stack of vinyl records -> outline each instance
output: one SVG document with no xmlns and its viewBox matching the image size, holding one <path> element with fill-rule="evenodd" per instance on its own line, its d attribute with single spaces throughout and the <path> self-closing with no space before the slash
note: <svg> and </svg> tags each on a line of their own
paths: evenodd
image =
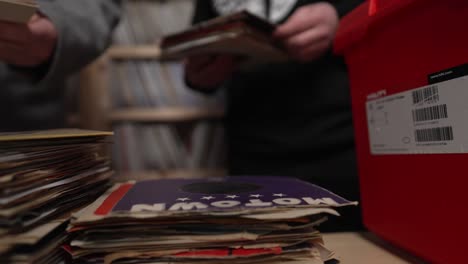
<svg viewBox="0 0 468 264">
<path fill-rule="evenodd" d="M 117 184 L 95 202 L 74 216 L 68 229 L 73 238 L 66 248 L 77 263 L 135 264 L 140 263 L 177 264 L 234 263 L 238 264 L 255 263 L 277 263 L 300 264 L 336 263 L 333 252 L 326 248 L 317 227 L 326 220 L 328 215 L 337 215 L 336 207 L 356 204 L 317 186 L 293 178 L 279 177 L 259 177 L 240 176 L 214 179 L 150 180 Z"/>
<path fill-rule="evenodd" d="M 66 236 L 65 230 L 72 211 L 85 206 L 92 202 L 108 188 L 109 179 L 112 174 L 108 155 L 100 154 L 104 146 L 109 143 L 108 137 L 113 133 L 79 130 L 56 130 L 21 133 L 0 133 L 0 263 L 57 263 L 63 259 L 63 252 L 59 249 Z"/>
</svg>

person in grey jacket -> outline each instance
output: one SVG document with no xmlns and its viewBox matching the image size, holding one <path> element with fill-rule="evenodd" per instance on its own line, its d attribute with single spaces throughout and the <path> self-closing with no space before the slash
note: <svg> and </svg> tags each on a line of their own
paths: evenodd
<svg viewBox="0 0 468 264">
<path fill-rule="evenodd" d="M 0 22 L 0 131 L 15 131 L 43 129 L 61 127 L 65 125 L 65 104 L 64 99 L 65 81 L 69 75 L 76 72 L 100 55 L 110 43 L 111 34 L 119 19 L 121 0 L 37 0 L 40 9 L 27 24 L 19 24 Z"/>
</svg>

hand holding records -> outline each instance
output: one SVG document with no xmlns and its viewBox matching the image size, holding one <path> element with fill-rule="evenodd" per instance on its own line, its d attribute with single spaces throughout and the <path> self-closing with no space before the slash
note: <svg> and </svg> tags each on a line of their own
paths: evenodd
<svg viewBox="0 0 468 264">
<path fill-rule="evenodd" d="M 230 55 L 263 61 L 280 61 L 287 60 L 288 56 L 280 46 L 274 39 L 272 35 L 275 29 L 274 25 L 246 11 L 243 11 L 226 16 L 219 17 L 196 25 L 189 29 L 180 33 L 167 36 L 161 41 L 162 59 L 179 59 L 197 55 Z"/>
<path fill-rule="evenodd" d="M 168 46 L 175 45 L 179 42 L 186 41 L 177 46 L 184 47 L 189 58 L 186 65 L 186 81 L 193 88 L 199 90 L 213 90 L 229 79 L 242 63 L 239 58 L 249 58 L 251 62 L 281 62 L 288 59 L 304 63 L 313 61 L 324 55 L 330 49 L 339 21 L 338 15 L 334 7 L 328 3 L 318 3 L 306 5 L 296 10 L 283 24 L 276 26 L 269 23 L 246 12 L 236 13 L 229 16 L 221 17 L 202 23 L 194 28 L 178 35 L 171 36 L 162 44 Z M 251 47 L 245 47 L 244 37 L 253 35 L 245 33 L 238 40 L 241 44 L 227 38 L 221 44 L 217 43 L 190 49 L 190 40 L 200 38 L 212 39 L 212 34 L 222 35 L 237 26 L 223 27 L 219 25 L 231 24 L 239 25 L 233 22 L 239 17 L 248 17 L 255 21 L 262 21 L 261 26 L 253 23 L 242 23 L 243 27 L 256 28 L 247 32 L 255 32 L 255 36 L 262 36 L 256 38 L 252 37 L 253 42 L 248 41 L 245 43 L 262 43 L 261 49 L 255 45 Z M 227 46 L 233 49 L 213 48 L 209 45 L 225 47 Z M 200 55 L 198 58 L 193 55 Z M 212 31 L 206 30 L 207 27 Z"/>
<path fill-rule="evenodd" d="M 0 0 L 0 20 L 9 22 L 18 23 L 27 23 L 30 19 L 36 12 L 38 8 L 38 6 L 35 0 Z"/>
<path fill-rule="evenodd" d="M 293 13 L 286 22 L 279 26 L 275 32 L 274 35 L 283 45 L 292 58 L 301 62 L 309 62 L 317 59 L 325 54 L 331 48 L 339 23 L 339 17 L 335 7 L 331 4 L 326 2 L 320 2 L 303 6 Z"/>
<path fill-rule="evenodd" d="M 312 61 L 323 55 L 331 47 L 339 21 L 338 15 L 334 7 L 328 3 L 319 3 L 306 5 L 298 9 L 286 22 L 279 26 L 274 25 L 263 19 L 246 11 L 242 11 L 228 15 L 215 18 L 198 24 L 183 32 L 167 36 L 161 42 L 162 59 L 177 59 L 200 55 L 232 55 L 267 62 L 283 61 L 289 58 L 304 62 Z"/>
<path fill-rule="evenodd" d="M 183 32 L 167 36 L 161 41 L 162 59 L 176 59 L 189 58 L 186 62 L 186 79 L 190 85 L 203 90 L 209 90 L 220 85 L 242 66 L 266 62 L 279 62 L 288 60 L 289 56 L 273 36 L 276 26 L 261 18 L 246 11 L 241 11 L 230 15 L 218 17 L 198 24 Z"/>
<path fill-rule="evenodd" d="M 33 68 L 47 63 L 54 53 L 58 38 L 58 33 L 56 27 L 49 18 L 36 11 L 38 7 L 34 0 L 0 0 L 0 47 L 0 61 L 15 66 Z M 39 74 L 30 74 L 36 76 Z"/>
<path fill-rule="evenodd" d="M 317 186 L 291 178 L 277 177 L 260 177 L 245 176 L 220 179 L 162 180 L 152 180 L 117 184 L 92 204 L 74 216 L 68 229 L 73 238 L 67 250 L 78 263 L 154 263 L 167 264 L 176 262 L 182 264 L 203 263 L 224 264 L 271 263 L 316 264 L 334 260 L 333 253 L 326 248 L 316 227 L 327 219 L 327 215 L 339 215 L 334 208 L 357 204 L 346 200 Z"/>
</svg>

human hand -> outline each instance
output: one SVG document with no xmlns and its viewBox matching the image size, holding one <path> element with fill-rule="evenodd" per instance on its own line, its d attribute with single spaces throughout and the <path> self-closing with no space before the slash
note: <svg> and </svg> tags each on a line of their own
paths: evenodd
<svg viewBox="0 0 468 264">
<path fill-rule="evenodd" d="M 23 67 L 31 67 L 38 66 L 48 61 L 54 52 L 58 38 L 58 33 L 53 23 L 46 17 L 38 13 L 32 17 L 30 21 L 26 24 L 20 24 L 4 22 L 0 22 L 0 60 L 12 65 Z"/>
<path fill-rule="evenodd" d="M 230 77 L 237 68 L 240 62 L 239 57 L 231 55 L 201 55 L 190 57 L 185 64 L 185 79 L 191 84 L 197 87 L 209 89 L 215 89 Z"/>
<path fill-rule="evenodd" d="M 332 45 L 339 22 L 339 17 L 337 12 L 333 6 L 325 1 L 319 3 L 306 5 L 296 10 L 288 20 L 277 28 L 273 35 L 283 44 L 290 56 L 299 61 L 304 62 L 311 61 L 318 58 L 326 52 Z"/>
</svg>

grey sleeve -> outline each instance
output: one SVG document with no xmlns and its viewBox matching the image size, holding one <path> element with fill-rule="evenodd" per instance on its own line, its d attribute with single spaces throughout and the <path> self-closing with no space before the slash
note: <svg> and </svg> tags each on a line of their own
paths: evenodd
<svg viewBox="0 0 468 264">
<path fill-rule="evenodd" d="M 55 52 L 49 63 L 45 73 L 39 83 L 42 86 L 47 87 L 49 83 L 53 83 L 65 79 L 68 75 L 78 71 L 100 55 L 110 44 L 112 31 L 117 24 L 119 20 L 121 9 L 121 0 L 37 0 L 40 6 L 39 10 L 53 22 L 57 29 L 58 33 L 58 40 Z"/>
</svg>

